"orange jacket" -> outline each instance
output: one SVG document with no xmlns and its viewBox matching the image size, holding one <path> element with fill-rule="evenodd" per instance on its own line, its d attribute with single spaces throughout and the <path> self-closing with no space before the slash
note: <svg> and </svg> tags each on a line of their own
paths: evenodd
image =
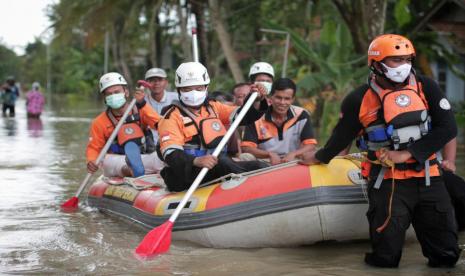
<svg viewBox="0 0 465 276">
<path fill-rule="evenodd" d="M 87 161 L 95 161 L 103 148 L 108 139 L 111 135 L 114 129 L 114 125 L 113 124 L 108 117 L 105 110 L 97 116 L 93 121 L 90 128 L 89 136 L 89 140 L 86 151 Z M 156 130 L 156 125 L 160 119 L 160 117 L 156 111 L 149 105 L 145 104 L 142 108 L 139 109 L 140 121 L 144 130 L 149 127 Z"/>
<path fill-rule="evenodd" d="M 191 141 L 193 137 L 197 135 L 198 133 L 197 129 L 190 118 L 182 115 L 178 107 L 173 107 L 165 114 L 164 118 L 160 120 L 158 127 L 161 153 L 164 154 L 166 150 L 170 148 L 183 150 L 184 143 Z M 217 114 L 209 114 L 206 107 L 202 106 L 198 115 L 202 119 L 210 117 L 217 117 L 224 125 L 228 125 L 230 122 L 231 113 L 239 107 L 227 105 L 214 101 L 210 101 L 209 103 L 213 110 Z"/>
</svg>

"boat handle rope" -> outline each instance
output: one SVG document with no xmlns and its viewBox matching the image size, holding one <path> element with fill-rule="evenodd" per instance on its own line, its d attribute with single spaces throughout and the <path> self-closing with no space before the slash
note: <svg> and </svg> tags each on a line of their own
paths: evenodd
<svg viewBox="0 0 465 276">
<path fill-rule="evenodd" d="M 290 167 L 298 163 L 299 160 L 292 160 L 292 161 L 285 163 L 283 163 L 268 167 L 259 169 L 252 171 L 241 173 L 235 174 L 237 173 L 231 173 L 221 177 L 212 180 L 201 184 L 199 187 L 202 187 L 218 183 L 218 182 L 223 181 L 227 179 L 239 179 L 243 177 L 246 177 L 259 175 L 273 171 L 287 167 Z"/>
</svg>

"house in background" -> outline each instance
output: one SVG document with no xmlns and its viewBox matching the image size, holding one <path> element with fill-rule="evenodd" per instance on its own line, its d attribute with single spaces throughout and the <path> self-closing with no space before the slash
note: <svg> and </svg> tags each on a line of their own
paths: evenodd
<svg viewBox="0 0 465 276">
<path fill-rule="evenodd" d="M 448 50 L 452 51 L 460 57 L 459 63 L 455 64 L 455 68 L 461 72 L 465 76 L 465 0 L 442 0 L 437 3 L 422 19 L 412 32 L 414 33 L 424 28 L 438 32 L 440 43 L 445 46 Z M 431 69 L 434 77 L 451 102 L 456 103 L 465 101 L 465 80 L 459 77 L 443 59 L 439 59 L 431 62 Z"/>
</svg>

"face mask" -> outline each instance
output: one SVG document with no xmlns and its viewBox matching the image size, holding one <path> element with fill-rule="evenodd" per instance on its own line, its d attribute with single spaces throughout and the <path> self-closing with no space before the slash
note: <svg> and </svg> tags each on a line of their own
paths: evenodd
<svg viewBox="0 0 465 276">
<path fill-rule="evenodd" d="M 113 109 L 117 109 L 122 107 L 126 102 L 125 94 L 123 93 L 116 93 L 118 94 L 113 94 L 106 97 L 105 96 L 106 105 Z"/>
<path fill-rule="evenodd" d="M 207 95 L 207 91 L 205 90 L 201 91 L 194 90 L 187 92 L 182 92 L 179 97 L 182 102 L 186 105 L 188 106 L 195 107 L 201 105 L 205 100 Z"/>
<path fill-rule="evenodd" d="M 388 67 L 388 66 L 383 63 L 381 63 L 387 71 L 388 72 L 385 72 L 386 77 L 395 82 L 400 83 L 404 82 L 405 80 L 409 75 L 410 74 L 412 65 L 407 63 L 395 68 Z"/>
<path fill-rule="evenodd" d="M 261 81 L 259 82 L 255 82 L 255 84 L 260 84 L 264 86 L 267 92 L 268 95 L 271 92 L 272 84 L 273 83 Z"/>
</svg>

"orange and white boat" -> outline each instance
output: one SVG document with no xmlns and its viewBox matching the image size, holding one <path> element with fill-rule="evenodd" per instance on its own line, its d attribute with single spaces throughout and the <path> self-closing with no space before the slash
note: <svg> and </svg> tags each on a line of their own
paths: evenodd
<svg viewBox="0 0 465 276">
<path fill-rule="evenodd" d="M 293 162 L 239 175 L 230 175 L 203 185 L 196 190 L 177 219 L 173 229 L 173 239 L 190 241 L 209 247 L 223 248 L 236 247 L 273 247 L 296 246 L 331 240 L 341 241 L 368 238 L 368 227 L 366 218 L 367 204 L 365 181 L 360 176 L 359 162 L 338 157 L 326 165 L 305 166 Z M 157 226 L 166 221 L 184 196 L 184 192 L 170 193 L 164 187 L 163 181 L 159 175 L 148 175 L 136 179 L 128 178 L 100 178 L 93 183 L 88 194 L 88 204 L 101 210 L 138 223 L 149 228 Z"/>
</svg>

